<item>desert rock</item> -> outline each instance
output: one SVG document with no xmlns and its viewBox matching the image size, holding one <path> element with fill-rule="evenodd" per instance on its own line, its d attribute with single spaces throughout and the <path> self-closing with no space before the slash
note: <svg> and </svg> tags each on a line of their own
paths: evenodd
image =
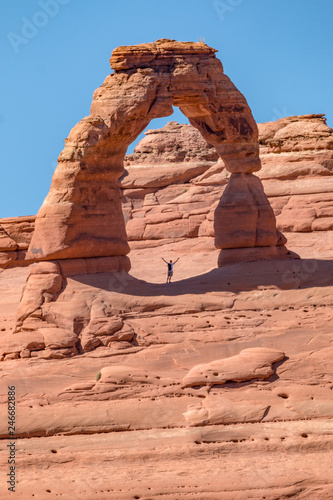
<svg viewBox="0 0 333 500">
<path fill-rule="evenodd" d="M 244 97 L 223 72 L 222 64 L 215 56 L 215 50 L 202 43 L 178 42 L 163 39 L 153 43 L 114 49 L 110 62 L 114 71 L 94 94 L 90 116 L 83 119 L 72 130 L 60 155 L 49 193 L 36 217 L 35 229 L 26 258 L 37 258 L 42 260 L 126 255 L 129 251 L 122 212 L 120 192 L 117 181 L 124 171 L 123 162 L 127 147 L 148 124 L 151 119 L 172 114 L 172 104 L 178 106 L 209 144 L 214 147 L 231 172 L 252 172 L 260 169 L 257 127 Z M 207 156 L 216 160 L 217 154 L 212 151 Z M 189 178 L 186 172 L 175 179 Z M 201 167 L 193 172 L 198 175 L 203 172 Z M 133 182 L 129 178 L 127 186 L 132 186 Z M 173 161 L 179 160 L 176 154 Z M 195 154 L 199 155 L 197 146 Z"/>
<path fill-rule="evenodd" d="M 84 169 L 98 158 L 101 169 L 111 161 L 103 139 L 104 121 L 83 121 L 67 143 L 52 189 L 56 204 L 43 206 L 49 223 L 54 209 L 59 233 L 37 223 L 37 234 L 49 236 L 46 261 L 40 262 L 39 243 L 27 267 L 22 264 L 31 233 L 22 225 L 22 240 L 8 227 L 1 232 L 3 268 L 0 274 L 0 340 L 1 372 L 0 424 L 3 464 L 8 461 L 8 386 L 15 386 L 18 487 L 15 494 L 19 499 L 61 497 L 104 500 L 153 499 L 241 500 L 294 498 L 329 499 L 332 494 L 333 407 L 332 402 L 332 294 L 333 256 L 331 154 L 331 132 L 321 115 L 305 115 L 262 125 L 261 168 L 256 177 L 250 172 L 228 173 L 224 161 L 217 161 L 195 128 L 172 124 L 164 132 L 148 133 L 145 149 L 138 146 L 126 165 L 128 185 L 120 188 L 115 178 L 123 173 L 121 163 L 114 163 L 114 178 L 106 178 L 106 191 L 95 193 L 105 209 L 101 216 L 94 198 L 95 184 Z M 115 81 L 124 79 L 130 100 L 136 92 L 143 103 L 144 87 L 138 92 L 137 81 L 147 86 L 152 111 L 170 100 L 163 92 L 154 102 L 156 74 L 162 74 L 176 43 L 164 39 L 153 45 L 117 49 L 112 57 L 116 71 L 93 100 L 101 113 L 110 107 L 106 98 Z M 251 235 L 273 245 L 223 248 L 223 265 L 217 268 L 214 241 L 214 212 L 225 188 L 227 200 L 244 197 L 245 215 L 251 210 L 263 218 L 262 224 L 252 223 Z M 132 272 L 120 229 L 124 225 L 118 214 L 108 235 L 116 234 L 115 242 L 101 242 L 103 255 L 95 255 L 98 232 L 92 221 L 95 216 L 103 233 L 112 192 L 118 201 L 119 188 L 131 251 Z M 189 87 L 196 73 L 191 61 L 198 57 L 198 44 L 177 45 L 177 83 L 185 72 Z M 286 252 L 285 239 L 273 229 L 274 221 L 264 191 L 273 209 L 278 228 L 288 234 L 288 248 L 302 258 L 281 260 L 278 252 Z M 177 260 L 172 284 L 165 284 L 165 266 L 160 257 Z M 73 233 L 66 236 L 69 246 L 56 246 L 68 220 L 73 224 Z M 68 182 L 69 193 L 62 207 L 55 190 Z M 203 59 L 210 72 L 213 53 L 201 43 Z M 82 203 L 85 196 L 97 212 L 87 214 Z M 241 244 L 247 243 L 246 227 L 240 218 Z M 85 247 L 83 231 L 86 226 L 93 245 Z M 9 497 L 5 480 L 0 485 L 0 498 Z M 18 220 L 11 220 L 10 227 L 17 228 Z M 234 205 L 231 220 L 238 212 Z M 191 138 L 186 152 L 186 137 Z M 157 65 L 153 72 L 146 66 Z M 58 258 L 50 259 L 58 249 Z"/>
<path fill-rule="evenodd" d="M 5 268 L 12 265 L 17 266 L 25 266 L 30 264 L 34 260 L 26 260 L 26 251 L 30 243 L 34 229 L 35 221 L 35 216 L 27 217 L 23 216 L 21 217 L 17 217 L 0 219 L 0 268 Z"/>
<path fill-rule="evenodd" d="M 228 358 L 214 361 L 205 365 L 199 365 L 191 369 L 183 380 L 183 386 L 224 384 L 227 380 L 232 381 L 239 382 L 255 378 L 264 379 L 273 374 L 272 364 L 283 359 L 286 355 L 282 352 L 279 352 L 275 350 L 264 348 L 243 349 L 238 355 Z"/>
</svg>

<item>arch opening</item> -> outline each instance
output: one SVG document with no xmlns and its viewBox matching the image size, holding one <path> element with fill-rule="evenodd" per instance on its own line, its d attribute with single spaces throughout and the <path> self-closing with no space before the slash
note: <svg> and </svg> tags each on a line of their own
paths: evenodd
<svg viewBox="0 0 333 500">
<path fill-rule="evenodd" d="M 178 107 L 173 106 L 173 114 L 169 117 L 153 118 L 148 125 L 127 148 L 126 155 L 133 154 L 135 148 L 140 141 L 145 138 L 145 135 L 148 130 L 153 129 L 153 130 L 162 128 L 171 120 L 180 123 L 189 124 L 188 118 L 180 111 Z"/>
</svg>

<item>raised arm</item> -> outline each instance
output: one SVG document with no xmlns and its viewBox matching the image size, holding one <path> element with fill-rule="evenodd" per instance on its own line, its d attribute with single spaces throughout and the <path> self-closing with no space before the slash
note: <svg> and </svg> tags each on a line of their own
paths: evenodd
<svg viewBox="0 0 333 500">
<path fill-rule="evenodd" d="M 180 259 L 178 257 L 175 262 L 174 260 L 174 264 L 178 262 L 177 261 Z"/>
<path fill-rule="evenodd" d="M 163 257 L 162 259 L 166 264 L 167 262 Z"/>
</svg>

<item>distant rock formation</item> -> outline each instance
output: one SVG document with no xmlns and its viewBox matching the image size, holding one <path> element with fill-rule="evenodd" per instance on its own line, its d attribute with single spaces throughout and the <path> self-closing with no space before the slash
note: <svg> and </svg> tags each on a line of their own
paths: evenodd
<svg viewBox="0 0 333 500">
<path fill-rule="evenodd" d="M 138 165 L 158 165 L 159 169 L 163 169 L 163 164 L 166 163 L 169 171 L 171 165 L 176 164 L 180 170 L 182 163 L 196 163 L 201 166 L 200 170 L 205 171 L 207 167 L 219 160 L 219 156 L 215 148 L 206 141 L 196 128 L 188 124 L 180 124 L 175 121 L 169 121 L 167 125 L 160 129 L 147 130 L 144 137 L 136 146 L 133 153 L 125 156 L 125 166 Z M 136 181 L 136 185 L 132 185 L 128 178 L 129 171 L 122 178 L 122 187 L 136 187 L 138 180 L 138 175 L 132 179 Z M 182 176 L 176 179 L 172 178 L 171 182 L 183 181 Z M 141 187 L 148 187 L 147 179 Z M 165 186 L 169 183 L 163 183 Z"/>
<path fill-rule="evenodd" d="M 25 261 L 26 255 L 26 251 L 29 246 L 35 226 L 35 216 L 24 216 L 22 217 L 17 217 L 0 219 L 0 268 L 5 268 L 9 266 L 26 265 L 30 263 L 29 261 Z"/>
<path fill-rule="evenodd" d="M 284 232 L 298 232 L 327 231 L 333 229 L 333 220 L 332 216 L 333 200 L 333 131 L 327 124 L 323 114 L 311 114 L 313 115 L 294 116 L 258 125 L 260 136 L 260 145 L 262 165 L 262 169 L 258 175 L 263 182 L 266 193 L 277 217 L 277 223 L 280 230 Z"/>
<path fill-rule="evenodd" d="M 224 261 L 236 261 L 245 257 L 251 260 L 268 257 L 278 256 L 281 246 L 287 239 L 280 233 L 326 230 L 332 229 L 333 187 L 333 130 L 326 125 L 325 115 L 303 115 L 258 125 L 262 169 L 253 176 L 239 174 L 230 176 L 223 161 L 210 157 L 210 146 L 206 143 L 202 150 L 204 158 L 197 156 L 193 147 L 193 142 L 202 140 L 200 134 L 188 125 L 177 126 L 173 121 L 161 129 L 148 132 L 147 137 L 136 146 L 133 154 L 125 158 L 126 174 L 122 178 L 124 215 L 127 222 L 127 233 L 132 248 L 142 248 L 146 246 L 154 246 L 191 237 L 214 237 L 214 211 L 219 203 L 221 193 L 225 192 L 220 203 L 225 205 L 222 219 L 216 218 L 215 224 L 220 224 L 216 243 L 224 246 Z M 166 145 L 174 144 L 174 150 L 181 148 L 187 133 L 190 153 L 185 155 L 186 161 L 175 163 L 170 157 L 168 147 L 160 146 L 162 138 Z M 238 244 L 248 248 L 227 251 L 227 245 L 233 245 L 230 227 L 234 226 L 230 218 L 239 214 Z M 246 229 L 250 218 L 252 226 L 258 223 L 256 231 L 242 231 L 242 223 Z M 278 232 L 274 230 L 271 204 L 277 221 Z M 203 174 L 195 175 L 194 169 L 203 169 Z M 254 242 L 262 246 L 258 255 Z M 176 129 L 179 142 L 174 142 Z M 279 143 L 273 138 L 280 133 Z M 262 191 L 261 181 L 268 199 Z M 255 203 L 252 196 L 258 197 Z"/>
<path fill-rule="evenodd" d="M 222 265 L 229 262 L 286 256 L 288 252 L 284 246 L 286 239 L 277 229 L 274 213 L 264 192 L 260 180 L 242 167 L 238 173 L 232 173 L 230 177 L 224 162 L 194 128 L 189 125 L 180 125 L 175 122 L 170 122 L 161 129 L 147 131 L 146 136 L 136 147 L 133 154 L 126 157 L 126 171 L 120 180 L 124 196 L 124 210 L 129 240 L 143 241 L 160 240 L 162 244 L 168 239 L 174 241 L 182 238 L 215 235 L 215 246 L 220 249 L 232 249 L 221 252 L 218 264 Z M 227 188 L 218 204 L 220 194 L 228 183 Z M 236 172 L 238 168 L 234 165 L 231 170 Z M 243 252 L 244 248 L 252 250 Z"/>
</svg>

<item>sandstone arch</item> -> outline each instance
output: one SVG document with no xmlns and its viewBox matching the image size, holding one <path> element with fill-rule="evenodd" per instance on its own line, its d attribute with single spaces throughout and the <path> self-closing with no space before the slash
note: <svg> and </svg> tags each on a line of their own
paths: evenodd
<svg viewBox="0 0 333 500">
<path fill-rule="evenodd" d="M 110 59 L 111 67 L 114 71 L 94 93 L 90 116 L 83 119 L 73 128 L 60 155 L 49 193 L 37 215 L 35 231 L 26 257 L 42 260 L 94 257 L 125 256 L 129 252 L 117 181 L 123 172 L 123 160 L 128 146 L 146 127 L 153 118 L 164 117 L 173 114 L 172 105 L 178 106 L 208 142 L 214 146 L 231 174 L 230 185 L 215 214 L 216 247 L 224 249 L 261 246 L 270 247 L 283 243 L 276 230 L 275 217 L 259 181 L 251 174 L 260 169 L 257 127 L 245 98 L 224 73 L 222 65 L 215 55 L 216 50 L 202 43 L 180 42 L 163 39 L 154 43 L 120 47 L 114 50 Z M 128 263 L 124 258 L 120 267 L 128 268 Z M 224 227 L 220 220 L 230 220 Z"/>
</svg>

